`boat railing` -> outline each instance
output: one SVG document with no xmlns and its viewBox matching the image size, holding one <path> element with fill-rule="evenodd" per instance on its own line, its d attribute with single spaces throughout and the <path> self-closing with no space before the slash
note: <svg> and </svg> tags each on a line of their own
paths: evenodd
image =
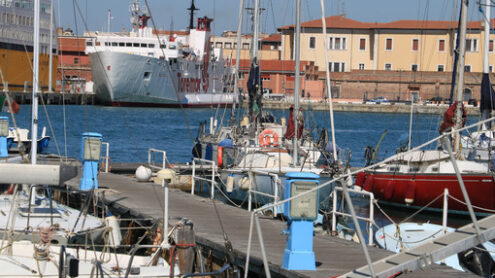
<svg viewBox="0 0 495 278">
<path fill-rule="evenodd" d="M 105 157 L 102 158 L 105 160 L 105 173 L 108 173 L 109 171 L 109 163 L 110 159 L 109 154 L 109 149 L 110 143 L 106 142 L 102 142 L 102 146 L 103 144 L 105 147 Z"/>
<path fill-rule="evenodd" d="M 210 198 L 214 200 L 214 191 L 216 184 L 215 178 L 216 172 L 216 166 L 217 168 L 215 161 L 204 159 L 198 158 L 194 158 L 192 162 L 192 169 L 191 190 L 191 195 L 195 195 L 195 186 L 196 180 L 206 181 L 211 182 L 211 187 Z M 204 178 L 202 177 L 196 176 L 196 162 L 200 162 L 201 167 L 204 163 L 209 164 L 211 164 L 211 179 Z"/>
<path fill-rule="evenodd" d="M 148 165 L 150 168 L 159 169 L 165 169 L 166 165 L 167 155 L 166 156 L 166 151 L 152 148 L 149 148 L 148 153 Z M 162 167 L 157 166 L 154 164 L 153 157 L 152 153 L 161 153 L 162 155 Z"/>
<path fill-rule="evenodd" d="M 278 174 L 268 172 L 259 170 L 251 170 L 247 173 L 249 173 L 249 177 L 248 200 L 248 211 L 251 211 L 252 201 L 252 196 L 257 194 L 258 195 L 264 196 L 266 197 L 273 198 L 274 202 L 274 203 L 278 203 L 279 199 L 279 186 L 281 186 L 281 182 L 279 178 Z M 257 174 L 266 175 L 270 176 L 274 182 L 272 182 L 273 186 L 273 195 L 255 190 L 252 189 L 252 185 L 253 181 L 256 182 L 254 177 L 253 174 Z M 278 206 L 274 206 L 273 209 L 273 216 L 276 216 L 278 213 Z"/>
<path fill-rule="evenodd" d="M 370 192 L 352 189 L 349 188 L 348 191 L 350 193 L 361 194 L 369 197 L 369 217 L 356 216 L 357 219 L 362 220 L 367 222 L 368 230 L 368 245 L 373 246 L 373 234 L 374 214 L 374 200 L 375 202 L 374 194 Z M 351 217 L 353 216 L 349 213 L 345 213 L 343 209 L 340 211 L 337 210 L 337 195 L 339 191 L 342 192 L 342 198 L 344 198 L 343 193 L 343 187 L 335 187 L 332 193 L 333 198 L 332 213 L 332 233 L 336 233 L 336 226 L 337 228 L 336 219 L 337 215 Z"/>
</svg>

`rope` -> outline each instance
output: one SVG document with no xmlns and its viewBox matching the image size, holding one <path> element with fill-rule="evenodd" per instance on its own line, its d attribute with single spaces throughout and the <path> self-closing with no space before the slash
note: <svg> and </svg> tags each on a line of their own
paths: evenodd
<svg viewBox="0 0 495 278">
<path fill-rule="evenodd" d="M 422 207 L 417 211 L 410 216 L 401 221 L 400 223 L 403 223 L 409 220 L 428 207 L 436 201 L 445 194 L 443 193 L 439 195 L 436 198 L 431 201 L 426 205 Z"/>
<path fill-rule="evenodd" d="M 488 209 L 481 207 L 473 205 L 471 205 L 472 207 L 477 209 L 480 210 L 492 213 L 495 213 L 495 210 L 489 209 Z M 455 201 L 460 203 L 464 205 L 468 205 L 465 202 L 458 199 L 450 195 L 448 197 L 453 199 Z"/>
</svg>

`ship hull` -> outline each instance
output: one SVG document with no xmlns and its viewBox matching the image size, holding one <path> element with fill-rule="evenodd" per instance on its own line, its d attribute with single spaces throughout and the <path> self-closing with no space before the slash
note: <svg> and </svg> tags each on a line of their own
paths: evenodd
<svg viewBox="0 0 495 278">
<path fill-rule="evenodd" d="M 195 92 L 179 90 L 183 88 L 189 88 L 198 89 L 198 87 L 185 84 L 178 85 L 179 76 L 201 76 L 200 72 L 194 70 L 194 66 L 192 62 L 192 70 L 186 73 L 180 70 L 177 64 L 171 66 L 171 75 L 168 70 L 167 61 L 155 58 L 118 52 L 101 51 L 90 54 L 91 65 L 96 95 L 99 102 L 105 105 L 120 106 L 161 107 L 192 107 L 231 106 L 233 101 L 233 95 L 229 93 L 223 93 L 223 85 L 219 81 L 218 74 L 211 74 L 207 91 L 199 90 Z"/>
<path fill-rule="evenodd" d="M 455 174 L 415 174 L 387 173 L 365 172 L 364 182 L 362 184 L 364 189 L 374 193 L 375 197 L 379 200 L 397 204 L 421 207 L 429 205 L 429 208 L 436 208 L 441 209 L 443 206 L 443 198 L 437 196 L 444 194 L 444 189 L 448 189 L 450 198 L 448 206 L 449 210 L 463 211 L 467 211 L 467 207 L 464 203 L 465 201 L 456 176 Z M 479 212 L 488 212 L 480 208 L 491 210 L 495 210 L 495 183 L 493 175 L 475 175 L 463 174 L 462 178 L 474 209 Z M 434 202 L 430 204 L 436 198 Z"/>
</svg>

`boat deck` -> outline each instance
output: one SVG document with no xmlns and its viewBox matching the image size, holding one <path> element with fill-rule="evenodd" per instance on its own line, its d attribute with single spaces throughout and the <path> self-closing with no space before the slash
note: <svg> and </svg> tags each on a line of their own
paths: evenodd
<svg viewBox="0 0 495 278">
<path fill-rule="evenodd" d="M 359 244 L 326 235 L 315 235 L 314 240 L 317 271 L 288 271 L 281 268 L 284 250 L 286 246 L 286 236 L 282 233 L 286 223 L 275 219 L 261 217 L 260 222 L 271 273 L 275 277 L 331 277 L 341 275 L 366 264 L 365 258 Z M 158 219 L 163 217 L 164 196 L 162 187 L 152 183 L 140 183 L 131 177 L 109 173 L 100 173 L 99 178 L 100 191 L 104 190 L 105 203 L 115 209 L 129 212 L 136 217 L 152 217 Z M 221 258 L 225 256 L 225 246 L 221 228 L 212 200 L 198 196 L 194 196 L 178 190 L 170 189 L 169 198 L 169 216 L 171 225 L 180 218 L 187 218 L 194 222 L 196 242 L 206 250 L 211 250 L 214 255 Z M 233 245 L 236 264 L 243 269 L 245 263 L 250 220 L 250 213 L 244 209 L 238 208 L 215 201 L 223 227 Z M 476 277 L 472 274 L 461 272 L 444 266 L 434 265 L 426 269 L 410 273 L 404 276 L 422 278 L 426 275 L 432 277 Z M 250 262 L 250 271 L 264 277 L 261 251 L 255 228 L 253 234 Z M 393 253 L 374 247 L 369 247 L 369 251 L 373 261 L 383 259 Z M 75 178 L 67 182 L 71 186 L 77 187 L 79 179 Z"/>
</svg>

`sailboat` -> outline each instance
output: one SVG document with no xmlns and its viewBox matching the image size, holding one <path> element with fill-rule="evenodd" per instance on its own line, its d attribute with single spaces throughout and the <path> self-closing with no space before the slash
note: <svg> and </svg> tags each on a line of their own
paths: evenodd
<svg viewBox="0 0 495 278">
<path fill-rule="evenodd" d="M 442 195 L 446 187 L 449 191 L 449 195 L 452 199 L 449 205 L 449 209 L 465 213 L 467 207 L 456 176 L 456 172 L 448 152 L 444 149 L 433 150 L 421 150 L 399 153 L 385 163 L 379 164 L 375 167 L 359 173 L 356 178 L 355 185 L 375 194 L 375 197 L 383 202 L 394 204 L 421 207 L 442 208 L 442 199 L 437 197 Z M 460 159 L 459 141 L 460 136 L 459 132 L 454 132 L 454 147 L 457 157 L 456 161 L 465 186 L 474 209 L 479 213 L 486 213 L 495 211 L 495 182 L 493 174 L 486 163 Z M 461 12 L 458 75 L 458 84 L 456 88 L 456 101 L 447 112 L 455 115 L 453 122 L 455 131 L 460 129 L 464 123 L 462 108 L 464 63 L 465 47 L 466 21 L 467 12 L 464 8 Z"/>
<path fill-rule="evenodd" d="M 300 65 L 299 49 L 300 45 L 296 42 L 295 67 L 295 79 L 294 96 L 295 102 L 291 108 L 288 123 L 283 119 L 278 123 L 272 115 L 263 110 L 262 103 L 262 84 L 260 76 L 260 68 L 262 64 L 258 59 L 257 47 L 258 43 L 258 25 L 259 13 L 255 12 L 252 56 L 252 60 L 247 87 L 249 95 L 248 114 L 239 124 L 235 119 L 237 114 L 232 110 L 233 120 L 231 126 L 216 128 L 212 121 L 210 125 L 210 134 L 206 134 L 206 124 L 201 126 L 198 141 L 193 151 L 193 156 L 212 161 L 220 168 L 219 173 L 221 182 L 220 189 L 228 194 L 228 198 L 239 201 L 245 201 L 254 191 L 253 202 L 262 205 L 283 199 L 283 186 L 287 173 L 294 172 L 306 172 L 318 175 L 321 181 L 326 181 L 340 171 L 341 166 L 333 153 L 336 149 L 336 145 L 328 142 L 329 136 L 327 130 L 322 131 L 319 139 L 315 139 L 304 129 L 303 112 L 298 108 Z M 327 201 L 331 191 L 331 185 L 319 190 L 320 201 Z M 298 12 L 296 38 L 298 42 L 300 35 L 300 21 Z M 242 19 L 242 10 L 239 11 L 240 18 L 238 32 L 238 41 L 240 37 Z M 235 73 L 239 72 L 239 48 L 238 50 Z M 255 1 L 254 11 L 259 11 L 259 1 Z M 238 76 L 234 77 L 236 85 Z M 241 47 L 239 42 L 236 47 Z M 328 201 L 323 203 L 328 206 Z"/>
</svg>

